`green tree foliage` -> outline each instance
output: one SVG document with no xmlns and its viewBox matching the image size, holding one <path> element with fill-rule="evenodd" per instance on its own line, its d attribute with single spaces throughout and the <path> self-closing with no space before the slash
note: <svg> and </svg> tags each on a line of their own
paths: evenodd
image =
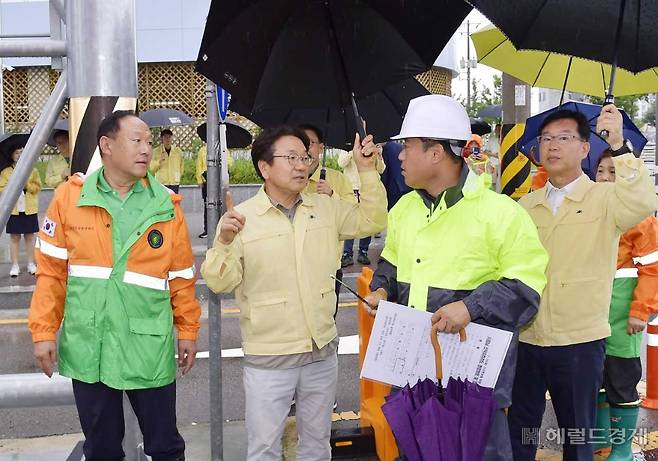
<svg viewBox="0 0 658 461">
<path fill-rule="evenodd" d="M 488 106 L 502 103 L 502 77 L 499 75 L 493 75 L 493 89 L 488 86 L 483 85 L 480 79 L 473 78 L 471 81 L 471 96 L 470 107 L 467 103 L 466 98 L 462 98 L 460 101 L 463 106 L 467 109 L 469 116 L 476 117 L 479 111 Z"/>
</svg>

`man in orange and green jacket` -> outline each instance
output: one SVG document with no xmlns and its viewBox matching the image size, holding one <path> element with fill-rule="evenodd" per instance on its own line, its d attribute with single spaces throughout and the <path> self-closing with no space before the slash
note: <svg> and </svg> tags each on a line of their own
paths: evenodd
<svg viewBox="0 0 658 461">
<path fill-rule="evenodd" d="M 180 196 L 173 194 L 147 172 L 151 154 L 151 135 L 148 126 L 130 112 L 118 111 L 108 116 L 99 126 L 98 143 L 102 153 L 103 167 L 86 177 L 78 173 L 58 188 L 48 209 L 37 240 L 37 282 L 30 309 L 29 326 L 35 345 L 35 355 L 44 373 L 51 377 L 57 355 L 55 348 L 56 334 L 60 327 L 58 363 L 60 374 L 72 378 L 76 404 L 85 438 L 84 451 L 86 459 L 123 459 L 121 444 L 124 432 L 122 404 L 123 391 L 127 392 L 142 429 L 146 453 L 156 460 L 183 460 L 185 444 L 176 427 L 175 407 L 176 349 L 174 333 L 177 329 L 179 364 L 185 374 L 193 366 L 201 310 L 195 295 L 195 271 L 186 223 L 180 204 Z"/>
</svg>

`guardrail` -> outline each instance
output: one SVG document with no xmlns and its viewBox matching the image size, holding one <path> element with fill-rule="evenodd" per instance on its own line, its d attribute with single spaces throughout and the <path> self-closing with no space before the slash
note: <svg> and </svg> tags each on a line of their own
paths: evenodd
<svg viewBox="0 0 658 461">
<path fill-rule="evenodd" d="M 13 409 L 71 405 L 75 405 L 71 380 L 56 373 L 50 378 L 40 372 L 32 374 L 10 374 L 0 375 L 0 409 Z M 125 434 L 123 442 L 123 447 L 125 454 L 125 461 L 144 461 L 148 458 L 144 455 L 142 438 L 137 419 L 125 393 L 123 401 L 125 424 Z M 79 441 L 66 461 L 82 461 L 82 449 L 83 441 Z"/>
</svg>

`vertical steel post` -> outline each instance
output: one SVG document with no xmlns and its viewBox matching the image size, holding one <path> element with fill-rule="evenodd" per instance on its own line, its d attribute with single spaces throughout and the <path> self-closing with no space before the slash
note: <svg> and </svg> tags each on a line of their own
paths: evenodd
<svg viewBox="0 0 658 461">
<path fill-rule="evenodd" d="M 72 153 L 71 172 L 88 172 L 99 168 L 101 163 L 96 141 L 96 135 L 99 124 L 105 116 L 116 110 L 135 110 L 137 101 L 137 78 L 135 0 L 114 0 L 110 2 L 102 0 L 67 0 L 66 5 L 67 42 L 69 78 L 69 135 Z"/>
<path fill-rule="evenodd" d="M 223 461 L 223 426 L 222 393 L 221 346 L 221 301 L 219 295 L 212 293 L 209 289 L 208 294 L 209 362 L 209 385 L 211 461 Z M 222 187 L 221 174 L 221 159 L 219 151 L 218 128 L 219 117 L 217 103 L 217 92 L 216 85 L 208 79 L 206 86 L 207 126 L 207 216 L 208 246 L 211 247 L 215 237 L 216 227 L 219 220 L 221 205 L 220 192 Z"/>
</svg>

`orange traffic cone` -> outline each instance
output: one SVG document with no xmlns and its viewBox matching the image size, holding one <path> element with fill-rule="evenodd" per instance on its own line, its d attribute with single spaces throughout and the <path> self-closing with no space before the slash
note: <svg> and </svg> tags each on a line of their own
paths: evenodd
<svg viewBox="0 0 658 461">
<path fill-rule="evenodd" d="M 658 317 L 650 322 L 647 327 L 647 335 L 646 382 L 646 396 L 642 401 L 641 406 L 645 408 L 654 409 L 658 409 Z"/>
</svg>

